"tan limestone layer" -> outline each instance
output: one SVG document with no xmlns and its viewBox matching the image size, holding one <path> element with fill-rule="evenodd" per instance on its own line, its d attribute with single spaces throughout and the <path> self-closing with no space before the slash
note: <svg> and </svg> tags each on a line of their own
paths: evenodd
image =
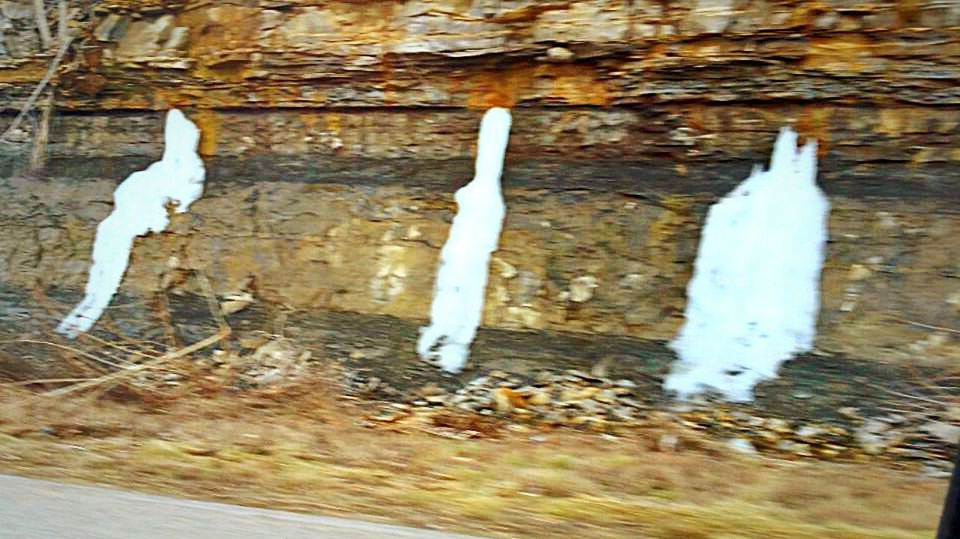
<svg viewBox="0 0 960 539">
<path fill-rule="evenodd" d="M 509 0 L 375 0 L 212 2 L 202 1 L 155 2 L 116 0 L 107 2 L 75 2 L 77 48 L 64 69 L 58 104 L 71 109 L 135 109 L 193 105 L 207 108 L 472 106 L 535 104 L 581 105 L 646 104 L 658 102 L 854 102 L 918 103 L 935 106 L 960 104 L 956 81 L 960 75 L 960 7 L 944 0 L 799 1 L 683 0 L 593 0 L 575 1 Z M 9 108 L 25 95 L 48 53 L 40 51 L 31 27 L 30 0 L 6 0 L 0 3 L 0 23 L 9 27 L 0 57 L 0 89 Z"/>
<path fill-rule="evenodd" d="M 123 291 L 148 296 L 159 291 L 198 290 L 190 271 L 203 270 L 220 294 L 248 290 L 261 300 L 300 310 L 340 310 L 421 319 L 427 318 L 436 261 L 454 209 L 449 193 L 434 193 L 415 188 L 266 182 L 252 185 L 213 185 L 186 215 L 176 217 L 171 232 L 138 240 Z M 515 188 L 506 193 L 509 212 L 500 249 L 492 260 L 484 325 L 516 329 L 547 329 L 669 339 L 679 327 L 705 205 L 690 197 L 665 197 L 656 203 L 603 193 L 557 193 Z M 935 362 L 955 360 L 960 354 L 951 332 L 923 329 L 902 320 L 960 328 L 960 217 L 931 202 L 870 204 L 834 197 L 827 262 L 824 271 L 819 348 L 866 358 Z M 19 202 L 0 218 L 0 279 L 10 286 L 39 290 L 60 287 L 77 290 L 83 286 L 96 223 L 110 211 L 109 201 L 114 181 L 33 184 L 25 197 L 27 179 L 14 179 L 2 185 L 3 198 Z"/>
</svg>

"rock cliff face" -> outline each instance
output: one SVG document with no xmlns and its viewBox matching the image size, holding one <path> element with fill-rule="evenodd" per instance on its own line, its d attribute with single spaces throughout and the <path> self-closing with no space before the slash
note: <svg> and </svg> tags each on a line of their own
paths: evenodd
<svg viewBox="0 0 960 539">
<path fill-rule="evenodd" d="M 110 212 L 110 194 L 117 181 L 160 155 L 162 109 L 182 106 L 201 128 L 210 189 L 170 233 L 141 240 L 123 288 L 138 295 L 194 287 L 189 270 L 202 268 L 220 293 L 248 288 L 262 299 L 302 310 L 338 310 L 426 319 L 434 266 L 453 211 L 452 192 L 468 180 L 480 111 L 489 106 L 514 107 L 514 126 L 504 180 L 508 210 L 501 250 L 495 255 L 485 316 L 485 325 L 669 339 L 678 327 L 705 207 L 768 157 L 775 133 L 784 124 L 820 141 L 820 180 L 833 205 L 818 347 L 863 358 L 949 360 L 960 358 L 953 334 L 903 322 L 960 328 L 960 221 L 955 206 L 960 197 L 960 3 L 945 0 L 853 1 L 730 0 L 537 2 L 524 0 L 175 2 L 107 0 L 71 3 L 75 43 L 55 79 L 55 113 L 49 128 L 46 170 L 38 177 L 21 175 L 32 124 L 1 145 L 0 282 L 21 290 L 81 289 L 96 223 Z M 0 0 L 0 109 L 12 118 L 46 70 L 53 52 L 42 50 L 29 0 Z"/>
</svg>

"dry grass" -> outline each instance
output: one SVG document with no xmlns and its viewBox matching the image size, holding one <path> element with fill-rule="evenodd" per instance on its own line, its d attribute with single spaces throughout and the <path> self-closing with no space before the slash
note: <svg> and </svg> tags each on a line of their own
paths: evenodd
<svg viewBox="0 0 960 539">
<path fill-rule="evenodd" d="M 462 441 L 433 437 L 420 432 L 373 430 L 357 425 L 361 406 L 337 401 L 320 378 L 280 389 L 233 393 L 199 386 L 168 396 L 119 395 L 32 399 L 20 388 L 0 388 L 0 470 L 10 473 L 115 485 L 141 490 L 259 506 L 329 514 L 360 515 L 418 526 L 439 527 L 492 536 L 557 537 L 571 535 L 596 538 L 719 539 L 774 538 L 899 539 L 931 537 L 946 484 L 873 465 L 844 465 L 788 462 L 699 452 L 667 453 L 651 452 L 641 434 L 614 439 L 574 432 L 553 432 L 542 443 L 529 440 L 530 433 L 509 432 L 499 439 Z"/>
</svg>

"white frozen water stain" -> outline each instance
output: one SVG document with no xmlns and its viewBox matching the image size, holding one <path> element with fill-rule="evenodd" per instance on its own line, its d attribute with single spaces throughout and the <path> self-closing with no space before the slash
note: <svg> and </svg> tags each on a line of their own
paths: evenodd
<svg viewBox="0 0 960 539">
<path fill-rule="evenodd" d="M 467 362 L 469 349 L 481 320 L 491 252 L 497 249 L 506 209 L 502 195 L 500 182 L 511 123 L 510 111 L 502 108 L 494 108 L 487 111 L 481 122 L 474 179 L 455 193 L 458 210 L 441 253 L 431 310 L 431 325 L 421 328 L 416 350 L 422 359 L 437 358 L 442 369 L 451 372 L 459 372 Z"/>
<path fill-rule="evenodd" d="M 702 234 L 693 278 L 689 285 L 685 324 L 671 346 L 680 358 L 665 382 L 665 389 L 677 392 L 682 399 L 712 387 L 733 401 L 753 400 L 753 388 L 759 381 L 776 377 L 780 365 L 797 353 L 811 349 L 814 341 L 819 303 L 819 282 L 827 236 L 828 200 L 816 184 L 816 142 L 810 141 L 797 153 L 797 134 L 787 127 L 778 134 L 768 172 L 756 167 L 745 181 L 710 208 Z"/>
<path fill-rule="evenodd" d="M 55 330 L 71 338 L 90 329 L 100 317 L 119 287 L 127 267 L 134 240 L 137 236 L 163 231 L 169 223 L 167 204 L 174 203 L 176 213 L 184 213 L 202 194 L 205 171 L 203 163 L 196 151 L 200 136 L 198 128 L 178 110 L 172 109 L 167 114 L 165 128 L 165 149 L 161 160 L 152 164 L 145 170 L 133 173 L 117 187 L 114 193 L 114 211 L 98 225 L 92 256 L 93 261 L 83 299 Z"/>
</svg>

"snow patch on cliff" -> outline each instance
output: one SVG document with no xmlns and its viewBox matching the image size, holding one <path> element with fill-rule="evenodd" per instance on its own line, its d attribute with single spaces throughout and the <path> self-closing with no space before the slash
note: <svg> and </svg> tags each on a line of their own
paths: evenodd
<svg viewBox="0 0 960 539">
<path fill-rule="evenodd" d="M 685 324 L 671 346 L 680 358 L 665 382 L 665 388 L 685 398 L 708 387 L 717 390 L 733 401 L 751 401 L 755 384 L 776 377 L 780 364 L 797 353 L 811 349 L 814 341 L 819 303 L 819 282 L 827 236 L 828 200 L 816 184 L 816 142 L 810 141 L 797 153 L 797 134 L 787 127 L 779 132 L 768 172 L 756 167 L 744 182 L 710 208 L 702 234 L 693 278 L 689 285 Z"/>
<path fill-rule="evenodd" d="M 172 109 L 167 114 L 165 128 L 165 149 L 161 160 L 152 164 L 145 170 L 133 173 L 117 187 L 114 193 L 114 211 L 98 225 L 92 256 L 93 262 L 90 270 L 84 298 L 55 330 L 71 338 L 89 330 L 99 318 L 119 287 L 127 267 L 134 240 L 137 236 L 163 231 L 169 223 L 167 204 L 175 204 L 175 212 L 183 213 L 202 195 L 205 172 L 203 163 L 196 151 L 200 136 L 198 128 L 178 110 Z"/>
<path fill-rule="evenodd" d="M 481 122 L 474 179 L 455 193 L 458 210 L 441 253 L 431 310 L 431 324 L 421 330 L 416 350 L 422 359 L 438 359 L 441 368 L 449 372 L 459 372 L 467 362 L 469 349 L 481 321 L 491 253 L 497 249 L 506 209 L 502 195 L 500 182 L 511 123 L 510 111 L 502 108 L 494 108 L 487 111 Z"/>
</svg>

